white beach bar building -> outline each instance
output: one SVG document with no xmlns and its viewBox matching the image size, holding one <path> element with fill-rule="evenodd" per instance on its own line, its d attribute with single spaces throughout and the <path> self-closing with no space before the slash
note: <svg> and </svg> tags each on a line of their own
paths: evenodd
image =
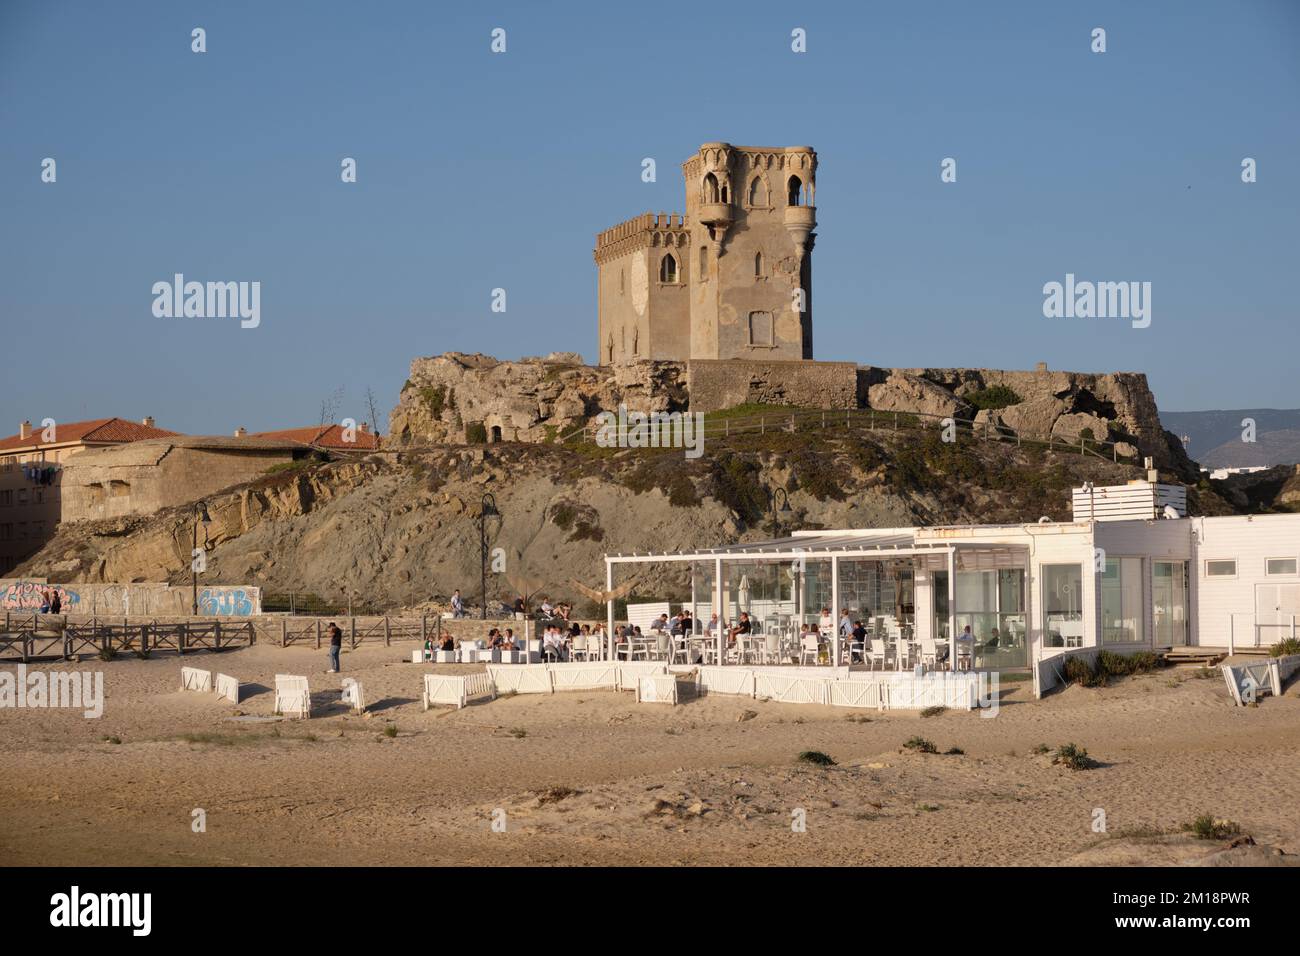
<svg viewBox="0 0 1300 956">
<path fill-rule="evenodd" d="M 1228 650 L 1263 647 L 1295 634 L 1300 617 L 1300 514 L 1186 518 L 1186 490 L 1181 486 L 1139 481 L 1120 486 L 1074 489 L 1072 521 L 1006 525 L 803 531 L 775 540 L 680 552 L 606 555 L 606 588 L 613 591 L 620 570 L 637 565 L 686 562 L 690 567 L 692 612 L 698 628 L 716 612 L 723 625 L 733 625 L 745 611 L 751 620 L 750 659 L 766 663 L 815 663 L 803 656 L 802 624 L 817 625 L 827 610 L 834 625 L 823 636 L 816 662 L 857 663 L 838 625 L 845 610 L 853 622 L 862 621 L 869 636 L 861 653 L 867 665 L 893 668 L 956 663 L 978 669 L 1021 668 L 1072 648 L 1103 648 L 1122 653 L 1190 646 Z M 729 647 L 721 628 L 702 644 L 703 659 L 724 663 L 744 660 L 745 646 Z M 614 612 L 609 604 L 608 623 L 613 656 Z"/>
</svg>

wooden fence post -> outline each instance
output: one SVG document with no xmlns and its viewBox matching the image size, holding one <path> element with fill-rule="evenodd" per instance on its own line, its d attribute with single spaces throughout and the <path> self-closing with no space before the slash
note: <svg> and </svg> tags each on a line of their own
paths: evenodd
<svg viewBox="0 0 1300 956">
<path fill-rule="evenodd" d="M 219 618 L 214 621 L 214 648 L 219 650 L 221 645 L 221 623 Z"/>
<path fill-rule="evenodd" d="M 421 617 L 421 629 L 420 638 L 422 645 L 427 641 L 427 616 L 422 614 Z"/>
<path fill-rule="evenodd" d="M 390 620 L 388 616 L 384 616 L 385 647 L 391 646 L 391 639 Z"/>
<path fill-rule="evenodd" d="M 281 648 L 285 647 L 287 642 L 287 619 L 282 618 L 281 623 Z"/>
<path fill-rule="evenodd" d="M 318 617 L 315 622 L 316 640 L 316 648 L 320 650 L 321 644 L 321 623 Z"/>
<path fill-rule="evenodd" d="M 354 651 L 357 645 L 356 630 L 356 622 L 355 617 L 351 617 L 350 620 L 351 647 Z"/>
</svg>

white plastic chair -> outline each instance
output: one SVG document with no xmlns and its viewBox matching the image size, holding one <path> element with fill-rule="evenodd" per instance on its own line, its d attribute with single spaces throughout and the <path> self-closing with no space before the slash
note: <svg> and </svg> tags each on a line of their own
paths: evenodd
<svg viewBox="0 0 1300 956">
<path fill-rule="evenodd" d="M 587 639 L 586 635 L 579 634 L 574 637 L 570 653 L 571 660 L 577 661 L 589 659 L 589 655 Z"/>
<path fill-rule="evenodd" d="M 769 663 L 774 664 L 779 662 L 780 635 L 778 633 L 770 632 L 764 635 L 764 648 L 763 659 L 764 663 Z"/>
<path fill-rule="evenodd" d="M 937 666 L 937 657 L 938 653 L 935 638 L 922 636 L 919 640 L 920 648 L 920 656 L 922 664 L 934 668 Z"/>
<path fill-rule="evenodd" d="M 870 641 L 870 650 L 867 654 L 867 658 L 870 669 L 874 670 L 876 664 L 878 661 L 883 671 L 886 665 L 886 656 L 887 652 L 885 643 L 882 638 L 872 638 Z"/>
<path fill-rule="evenodd" d="M 799 664 L 810 663 L 814 665 L 817 663 L 820 648 L 819 643 L 819 637 L 815 634 L 809 634 L 801 638 Z M 811 661 L 807 660 L 811 655 Z"/>
</svg>

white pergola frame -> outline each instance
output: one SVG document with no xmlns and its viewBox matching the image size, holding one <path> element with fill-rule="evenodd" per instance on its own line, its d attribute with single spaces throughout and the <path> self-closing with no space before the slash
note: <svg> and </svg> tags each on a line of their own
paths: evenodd
<svg viewBox="0 0 1300 956">
<path fill-rule="evenodd" d="M 714 562 L 713 607 L 720 618 L 717 639 L 717 661 L 725 663 L 724 634 L 727 604 L 723 592 L 723 563 L 795 560 L 829 560 L 831 567 L 831 615 L 834 628 L 832 661 L 839 662 L 841 653 L 839 575 L 840 559 L 885 560 L 894 558 L 942 556 L 947 570 L 948 624 L 952 648 L 952 663 L 956 665 L 956 577 L 958 552 L 967 553 L 997 552 L 1001 554 L 1027 553 L 1027 549 L 1013 545 L 943 541 L 918 541 L 908 534 L 860 532 L 855 534 L 801 535 L 769 541 L 690 551 L 617 553 L 605 555 L 606 572 L 605 591 L 613 592 L 615 565 L 688 562 L 697 563 Z M 612 601 L 606 601 L 608 656 L 612 660 L 615 653 L 614 606 Z M 696 602 L 694 575 L 692 575 L 692 604 Z"/>
</svg>

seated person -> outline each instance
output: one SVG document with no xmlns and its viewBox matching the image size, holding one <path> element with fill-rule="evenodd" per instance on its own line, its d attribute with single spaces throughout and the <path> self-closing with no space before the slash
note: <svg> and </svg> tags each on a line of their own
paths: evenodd
<svg viewBox="0 0 1300 956">
<path fill-rule="evenodd" d="M 560 603 L 555 606 L 554 612 L 556 616 L 563 620 L 568 621 L 571 613 L 571 605 L 564 603 Z"/>
<path fill-rule="evenodd" d="M 730 628 L 728 632 L 728 642 L 729 646 L 734 645 L 737 637 L 743 635 L 750 635 L 752 628 L 747 612 L 741 612 L 740 619 L 737 625 Z"/>
<path fill-rule="evenodd" d="M 455 641 L 452 635 L 449 633 L 444 635 L 439 644 L 439 649 L 443 651 L 455 651 Z"/>
<path fill-rule="evenodd" d="M 554 607 L 551 603 L 548 598 L 543 598 L 540 608 L 540 613 L 542 617 L 548 619 L 554 616 Z"/>
<path fill-rule="evenodd" d="M 653 621 L 650 626 L 653 631 L 668 631 L 669 627 L 668 619 L 668 615 L 665 613 Z"/>
<path fill-rule="evenodd" d="M 704 629 L 704 633 L 709 636 L 712 636 L 716 633 L 720 626 L 719 619 L 717 613 L 713 613 L 709 621 Z"/>
<path fill-rule="evenodd" d="M 502 638 L 500 646 L 502 650 L 516 650 L 515 642 L 512 628 L 507 628 Z"/>
<path fill-rule="evenodd" d="M 494 627 L 489 630 L 487 637 L 486 642 L 488 649 L 499 648 L 503 642 L 501 635 L 498 629 Z"/>
</svg>

